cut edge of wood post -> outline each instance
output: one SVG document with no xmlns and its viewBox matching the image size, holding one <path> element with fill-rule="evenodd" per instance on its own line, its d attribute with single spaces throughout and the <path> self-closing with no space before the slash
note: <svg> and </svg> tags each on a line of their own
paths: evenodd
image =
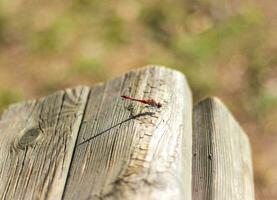
<svg viewBox="0 0 277 200">
<path fill-rule="evenodd" d="M 104 80 L 93 84 L 94 85 L 83 85 L 81 84 L 73 87 L 69 87 L 58 90 L 55 91 L 44 96 L 42 96 L 35 98 L 24 99 L 21 101 L 15 102 L 10 104 L 0 112 L 0 120 L 5 112 L 14 107 L 19 106 L 22 104 L 29 103 L 39 100 L 42 100 L 48 97 L 49 96 L 54 95 L 60 92 L 65 91 L 69 89 L 75 89 L 81 87 L 90 88 L 90 89 L 95 87 L 103 85 L 108 82 L 122 77 L 135 72 L 137 73 L 137 72 L 159 68 L 165 70 L 167 70 L 179 76 L 183 76 L 184 79 L 187 86 L 189 86 L 188 83 L 187 79 L 185 74 L 180 71 L 161 65 L 150 64 L 139 68 L 132 69 L 120 75 L 114 77 L 108 80 Z"/>
<path fill-rule="evenodd" d="M 219 107 L 229 113 L 229 115 L 232 119 L 235 124 L 242 130 L 241 133 L 245 139 L 246 140 L 247 140 L 249 144 L 251 144 L 248 136 L 245 131 L 236 118 L 230 110 L 223 102 L 219 97 L 215 96 L 209 96 L 199 101 L 194 105 L 193 110 L 195 109 L 202 104 L 210 104 L 211 107 Z"/>
</svg>

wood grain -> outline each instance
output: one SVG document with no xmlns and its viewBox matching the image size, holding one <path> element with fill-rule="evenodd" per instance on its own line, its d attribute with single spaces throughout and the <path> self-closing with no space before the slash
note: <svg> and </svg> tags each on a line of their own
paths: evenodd
<svg viewBox="0 0 277 200">
<path fill-rule="evenodd" d="M 0 199 L 61 199 L 75 143 L 89 92 L 89 88 L 85 87 L 79 87 L 59 92 L 41 99 L 18 104 L 12 106 L 4 112 L 1 118 L 0 123 Z"/>
<path fill-rule="evenodd" d="M 195 106 L 193 114 L 193 141 L 192 184 L 192 194 L 194 200 L 249 200 L 254 200 L 253 177 L 250 145 L 247 137 L 239 125 L 227 109 L 219 99 L 215 98 L 209 98 L 202 101 Z"/>
<path fill-rule="evenodd" d="M 246 135 L 227 109 L 217 98 L 207 98 L 194 107 L 192 128 L 192 103 L 190 90 L 185 78 L 181 73 L 162 67 L 152 66 L 132 71 L 123 76 L 91 88 L 85 87 L 79 87 L 58 92 L 50 96 L 41 99 L 13 105 L 6 110 L 0 120 L 0 199 L 60 199 L 71 200 L 130 199 L 134 200 L 147 199 L 179 199 L 248 200 L 254 199 L 253 184 L 253 177 L 250 146 Z M 160 109 L 152 109 L 139 103 L 121 99 L 120 95 L 126 95 L 140 99 L 154 99 L 163 105 Z"/>
<path fill-rule="evenodd" d="M 161 67 L 150 67 L 134 71 L 116 79 L 92 88 L 90 94 L 83 121 L 78 138 L 64 194 L 64 199 L 146 199 L 191 199 L 191 108 L 191 94 L 185 79 L 181 73 Z M 152 111 L 139 103 L 120 99 L 121 94 L 143 99 L 152 98 L 162 103 L 162 108 Z"/>
</svg>

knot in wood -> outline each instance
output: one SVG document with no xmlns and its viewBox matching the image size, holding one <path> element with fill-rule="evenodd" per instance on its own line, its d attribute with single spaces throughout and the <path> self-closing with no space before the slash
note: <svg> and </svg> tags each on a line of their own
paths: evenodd
<svg viewBox="0 0 277 200">
<path fill-rule="evenodd" d="M 32 127 L 34 128 L 27 129 L 21 137 L 18 142 L 16 146 L 18 149 L 25 150 L 26 148 L 27 147 L 31 145 L 38 137 L 40 133 L 40 129 L 37 127 Z"/>
</svg>

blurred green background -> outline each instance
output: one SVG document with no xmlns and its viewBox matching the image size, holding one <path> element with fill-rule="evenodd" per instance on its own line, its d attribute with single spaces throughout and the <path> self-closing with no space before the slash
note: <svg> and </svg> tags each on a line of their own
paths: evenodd
<svg viewBox="0 0 277 200">
<path fill-rule="evenodd" d="M 277 41 L 277 5 L 274 0 L 252 1 L 224 0 L 220 1 L 210 0 L 178 0 L 174 1 L 140 0 L 136 1 L 124 0 L 113 1 L 79 0 L 50 0 L 46 1 L 34 0 L 0 0 L 0 113 L 11 103 L 47 95 L 59 89 L 84 84 L 92 85 L 97 82 L 106 80 L 123 73 L 132 68 L 136 68 L 151 64 L 165 65 L 183 72 L 187 76 L 194 95 L 194 102 L 208 95 L 217 95 L 224 101 L 247 132 L 251 141 L 253 152 L 256 194 L 257 199 L 277 199 L 277 137 L 277 69 L 276 65 Z"/>
</svg>

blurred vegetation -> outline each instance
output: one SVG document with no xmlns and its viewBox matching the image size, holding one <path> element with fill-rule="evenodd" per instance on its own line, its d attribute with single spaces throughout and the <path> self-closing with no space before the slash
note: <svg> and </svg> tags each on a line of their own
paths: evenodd
<svg viewBox="0 0 277 200">
<path fill-rule="evenodd" d="M 247 131 L 254 146 L 254 153 L 258 153 L 254 159 L 257 188 L 263 188 L 270 187 L 269 183 L 277 182 L 277 170 L 270 180 L 266 179 L 263 172 L 277 164 L 277 160 L 266 156 L 267 150 L 259 154 L 259 145 L 264 145 L 259 137 L 263 134 L 264 142 L 271 141 L 267 146 L 269 151 L 272 146 L 277 145 L 277 127 L 274 123 L 277 119 L 277 79 L 276 56 L 277 51 L 276 34 L 276 24 L 272 19 L 277 17 L 271 8 L 277 7 L 268 1 L 264 1 L 259 4 L 253 1 L 252 4 L 235 1 L 223 1 L 199 0 L 195 1 L 183 0 L 172 1 L 166 0 L 159 1 L 155 0 L 151 1 L 142 0 L 136 1 L 123 0 L 119 1 L 74 0 L 68 1 L 45 1 L 1 0 L 0 5 L 0 86 L 0 112 L 11 103 L 24 99 L 42 96 L 62 88 L 83 84 L 91 85 L 96 82 L 107 80 L 128 70 L 150 64 L 164 65 L 182 71 L 187 76 L 194 95 L 195 102 L 206 95 L 216 95 L 224 100 Z M 261 164 L 260 159 L 267 160 Z"/>
<path fill-rule="evenodd" d="M 23 99 L 21 94 L 20 93 L 13 90 L 4 90 L 0 89 L 0 110 L 2 110 L 7 107 L 7 105 L 17 102 Z"/>
</svg>

